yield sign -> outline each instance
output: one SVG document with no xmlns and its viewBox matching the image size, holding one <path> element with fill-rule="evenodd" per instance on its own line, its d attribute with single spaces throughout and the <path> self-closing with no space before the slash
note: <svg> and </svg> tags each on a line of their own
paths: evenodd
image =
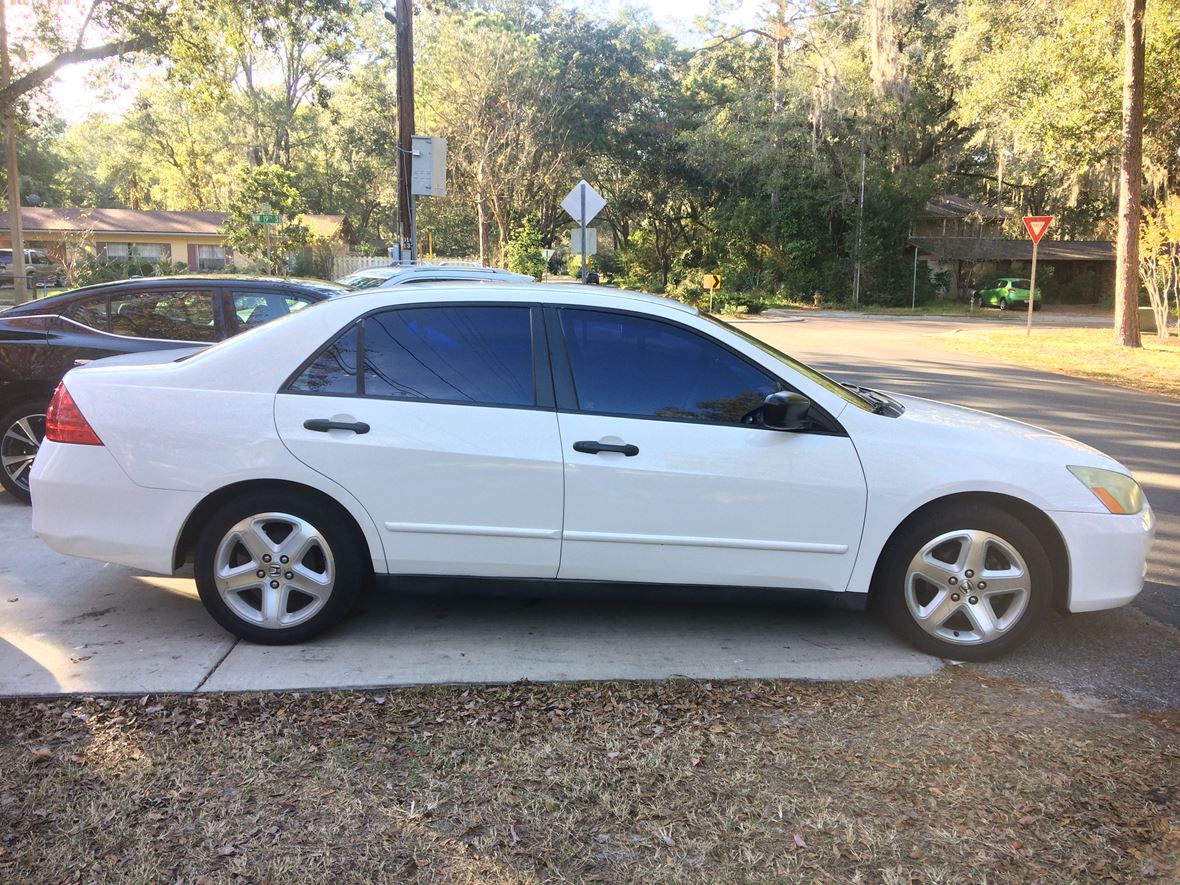
<svg viewBox="0 0 1180 885">
<path fill-rule="evenodd" d="M 583 179 L 576 185 L 561 203 L 561 207 L 577 222 L 583 225 L 588 224 L 601 210 L 606 205 L 606 200 Z M 585 193 L 585 218 L 582 217 L 582 198 L 583 188 Z"/>
<path fill-rule="evenodd" d="M 1053 220 L 1053 216 L 1024 216 L 1023 222 L 1030 236 L 1035 244 L 1040 241 Z"/>
</svg>

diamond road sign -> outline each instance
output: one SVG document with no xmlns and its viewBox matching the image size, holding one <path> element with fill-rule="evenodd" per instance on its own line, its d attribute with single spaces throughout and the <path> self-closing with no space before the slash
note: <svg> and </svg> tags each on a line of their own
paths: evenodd
<svg viewBox="0 0 1180 885">
<path fill-rule="evenodd" d="M 583 179 L 576 185 L 562 202 L 561 206 L 577 223 L 588 224 L 597 215 L 606 204 L 606 200 Z M 585 188 L 585 218 L 582 218 L 582 188 Z"/>
</svg>

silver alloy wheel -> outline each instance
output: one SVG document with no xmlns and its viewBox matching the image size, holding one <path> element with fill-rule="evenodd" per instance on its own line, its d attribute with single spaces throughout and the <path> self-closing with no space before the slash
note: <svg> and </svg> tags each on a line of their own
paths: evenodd
<svg viewBox="0 0 1180 885">
<path fill-rule="evenodd" d="M 1028 606 L 1031 589 L 1031 576 L 1027 565 L 1015 547 L 997 535 L 982 530 L 960 529 L 942 534 L 928 542 L 911 560 L 905 580 L 905 599 L 910 614 L 922 629 L 941 640 L 961 645 L 974 645 L 994 641 L 1018 623 Z"/>
<path fill-rule="evenodd" d="M 287 513 L 269 512 L 249 516 L 232 526 L 219 543 L 215 556 L 213 575 L 219 595 L 232 612 L 246 622 L 273 629 L 288 628 L 307 621 L 322 610 L 332 594 L 336 571 L 331 549 L 322 534 L 307 521 Z"/>
<path fill-rule="evenodd" d="M 4 435 L 0 440 L 0 465 L 9 479 L 17 486 L 25 490 L 29 490 L 29 473 L 44 436 L 46 417 L 44 413 L 35 413 L 19 418 L 4 430 Z"/>
</svg>

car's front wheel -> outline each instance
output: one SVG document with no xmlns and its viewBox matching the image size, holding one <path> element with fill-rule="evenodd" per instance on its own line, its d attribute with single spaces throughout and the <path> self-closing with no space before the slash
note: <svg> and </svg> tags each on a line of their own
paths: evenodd
<svg viewBox="0 0 1180 885">
<path fill-rule="evenodd" d="M 218 623 L 241 638 L 264 644 L 283 644 L 303 642 L 329 629 L 350 611 L 369 573 L 367 548 L 353 526 L 333 508 L 312 498 L 283 491 L 249 493 L 224 505 L 211 517 L 196 544 L 194 569 L 198 591 L 203 604 Z"/>
<path fill-rule="evenodd" d="M 1008 652 L 1026 641 L 1034 633 L 1050 605 L 1052 576 L 1050 562 L 1042 543 L 1027 525 L 1007 511 L 987 504 L 973 504 L 923 514 L 904 526 L 890 542 L 873 587 L 874 600 L 885 618 L 904 639 L 923 651 L 946 658 L 977 661 L 986 660 Z"/>
<path fill-rule="evenodd" d="M 18 404 L 0 417 L 0 483 L 15 498 L 25 503 L 30 503 L 29 477 L 34 459 L 45 436 L 46 404 L 42 401 L 27 401 Z"/>
</svg>

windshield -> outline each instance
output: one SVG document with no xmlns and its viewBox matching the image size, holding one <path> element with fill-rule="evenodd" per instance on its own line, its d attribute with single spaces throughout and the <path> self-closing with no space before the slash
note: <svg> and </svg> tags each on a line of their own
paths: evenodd
<svg viewBox="0 0 1180 885">
<path fill-rule="evenodd" d="M 1028 289 L 1031 285 L 1031 280 L 1027 279 L 1013 279 L 1011 282 L 1012 287 L 1018 289 Z"/>
<path fill-rule="evenodd" d="M 841 399 L 866 411 L 873 411 L 873 405 L 854 393 L 842 384 L 780 351 L 776 348 L 753 336 L 736 326 L 702 312 L 702 317 L 727 329 L 787 366 Z"/>
</svg>

